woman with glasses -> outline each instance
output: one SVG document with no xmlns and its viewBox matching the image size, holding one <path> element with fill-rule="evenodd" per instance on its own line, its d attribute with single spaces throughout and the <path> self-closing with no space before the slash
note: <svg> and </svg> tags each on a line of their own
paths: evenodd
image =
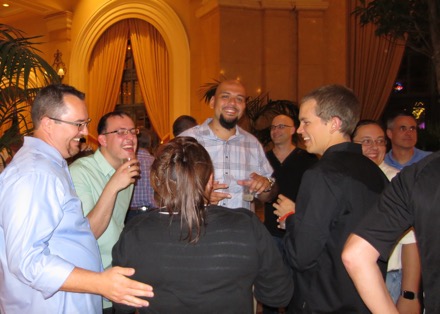
<svg viewBox="0 0 440 314">
<path fill-rule="evenodd" d="M 253 313 L 252 293 L 258 301 L 276 307 L 286 306 L 293 294 L 293 280 L 288 268 L 283 263 L 281 255 L 269 233 L 256 215 L 245 209 L 232 209 L 209 204 L 210 194 L 212 190 L 214 169 L 209 153 L 192 137 L 178 137 L 159 148 L 151 168 L 151 182 L 159 208 L 151 209 L 138 220 L 128 222 L 113 250 L 113 265 L 131 265 L 136 271 L 132 278 L 154 285 L 155 296 L 149 300 L 149 307 L 139 309 L 139 313 Z M 135 310 L 120 304 L 115 304 L 116 313 L 128 313 Z"/>
<path fill-rule="evenodd" d="M 398 242 L 389 259 L 386 280 L 387 287 L 393 300 L 396 304 L 398 309 L 405 313 L 420 313 L 421 309 L 419 297 L 419 291 L 421 274 L 419 256 L 415 236 L 413 230 L 409 230 Z M 390 181 L 400 171 L 389 165 L 384 161 L 387 143 L 384 129 L 377 121 L 371 120 L 361 120 L 357 125 L 353 133 L 352 138 L 353 142 L 361 144 L 362 148 L 363 154 L 374 162 L 379 166 Z"/>
</svg>

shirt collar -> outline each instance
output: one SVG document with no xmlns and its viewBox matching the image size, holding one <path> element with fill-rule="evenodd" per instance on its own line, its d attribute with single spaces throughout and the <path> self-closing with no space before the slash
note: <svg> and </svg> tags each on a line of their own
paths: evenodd
<svg viewBox="0 0 440 314">
<path fill-rule="evenodd" d="M 93 156 L 97 164 L 97 165 L 102 173 L 108 176 L 112 176 L 116 171 L 105 158 L 101 152 L 100 149 L 97 149 Z"/>
<path fill-rule="evenodd" d="M 217 137 L 209 126 L 209 123 L 214 119 L 212 118 L 207 118 L 200 126 L 200 131 L 201 131 L 206 134 L 207 133 L 208 133 L 213 137 L 218 139 L 218 137 Z M 231 139 L 237 138 L 243 136 L 243 133 L 241 128 L 237 125 L 236 124 L 235 130 L 235 134 L 228 139 L 228 141 L 233 140 Z"/>
<path fill-rule="evenodd" d="M 24 144 L 29 147 L 41 152 L 45 155 L 46 155 L 53 161 L 58 165 L 61 167 L 67 167 L 67 162 L 56 148 L 50 145 L 41 139 L 40 138 L 25 136 L 24 139 Z"/>
</svg>

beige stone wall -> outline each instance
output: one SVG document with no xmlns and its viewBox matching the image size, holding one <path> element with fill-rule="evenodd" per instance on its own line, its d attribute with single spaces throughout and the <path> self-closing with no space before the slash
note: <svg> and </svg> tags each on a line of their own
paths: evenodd
<svg viewBox="0 0 440 314">
<path fill-rule="evenodd" d="M 271 99 L 287 99 L 297 102 L 307 92 L 320 85 L 330 83 L 345 83 L 347 75 L 347 0 L 164 0 L 177 17 L 186 38 L 176 38 L 174 34 L 164 34 L 171 47 L 177 41 L 182 42 L 176 47 L 184 47 L 186 40 L 188 47 L 188 58 L 183 58 L 185 51 L 172 51 L 176 72 L 172 84 L 182 86 L 172 95 L 173 100 L 170 117 L 171 123 L 179 114 L 191 114 L 200 122 L 212 115 L 211 109 L 201 101 L 200 87 L 206 83 L 219 78 L 223 75 L 229 78 L 239 77 L 245 83 L 249 96 L 256 96 L 262 92 L 268 92 Z M 86 84 L 86 73 L 81 72 L 75 79 L 75 71 L 80 69 L 85 60 L 72 60 L 71 52 L 74 52 L 73 58 L 78 59 L 78 54 L 87 49 L 112 20 L 104 16 L 119 6 L 128 11 L 132 4 L 138 2 L 129 0 L 69 0 L 34 1 L 43 5 L 50 2 L 52 10 L 58 4 L 59 12 L 27 12 L 26 18 L 21 14 L 9 17 L 2 21 L 25 31 L 29 36 L 44 35 L 40 49 L 44 58 L 51 64 L 56 48 L 63 52 L 63 60 L 68 66 L 69 72 L 64 82 Z M 97 33 L 92 36 L 84 36 L 85 28 L 92 24 Z M 150 22 L 160 28 L 163 21 L 154 19 L 155 13 Z M 174 27 L 165 27 L 159 30 L 165 33 Z M 64 3 L 71 14 L 62 12 Z M 75 53 L 75 48 L 84 45 L 81 51 Z M 83 43 L 84 37 L 91 42 Z M 15 0 L 19 3 L 28 0 Z"/>
</svg>

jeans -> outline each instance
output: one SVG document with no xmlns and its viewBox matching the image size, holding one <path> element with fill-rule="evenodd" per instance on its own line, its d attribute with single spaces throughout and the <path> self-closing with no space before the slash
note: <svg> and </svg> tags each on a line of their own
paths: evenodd
<svg viewBox="0 0 440 314">
<path fill-rule="evenodd" d="M 386 277 L 386 285 L 389 292 L 394 303 L 397 303 L 397 301 L 400 295 L 401 291 L 402 271 L 400 268 L 399 270 L 395 270 L 387 272 Z"/>
</svg>

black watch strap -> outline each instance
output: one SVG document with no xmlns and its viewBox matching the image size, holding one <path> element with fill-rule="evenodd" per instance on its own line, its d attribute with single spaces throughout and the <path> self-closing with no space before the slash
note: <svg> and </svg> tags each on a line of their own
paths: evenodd
<svg viewBox="0 0 440 314">
<path fill-rule="evenodd" d="M 402 291 L 401 292 L 401 296 L 406 299 L 413 300 L 418 298 L 417 294 L 416 293 L 411 291 L 404 290 Z"/>
</svg>

